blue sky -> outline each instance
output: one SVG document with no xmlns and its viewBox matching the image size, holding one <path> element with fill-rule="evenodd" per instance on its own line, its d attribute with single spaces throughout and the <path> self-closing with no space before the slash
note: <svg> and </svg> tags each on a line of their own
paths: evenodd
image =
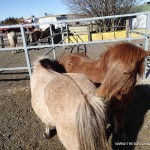
<svg viewBox="0 0 150 150">
<path fill-rule="evenodd" d="M 48 14 L 65 14 L 70 13 L 67 11 L 67 7 L 62 3 L 62 0 L 2 0 L 0 10 L 0 20 L 3 20 L 9 17 L 13 17 L 17 18 L 22 17 L 27 18 L 33 15 L 36 17 L 40 17 L 44 16 L 45 12 Z"/>
<path fill-rule="evenodd" d="M 0 20 L 3 20 L 9 17 L 13 17 L 17 18 L 21 17 L 28 18 L 32 16 L 30 15 L 34 15 L 36 17 L 40 17 L 44 16 L 45 12 L 48 14 L 65 14 L 69 13 L 69 12 L 67 8 L 62 2 L 62 0 L 1 0 L 0 15 Z M 145 0 L 145 2 L 150 1 L 150 0 Z"/>
</svg>

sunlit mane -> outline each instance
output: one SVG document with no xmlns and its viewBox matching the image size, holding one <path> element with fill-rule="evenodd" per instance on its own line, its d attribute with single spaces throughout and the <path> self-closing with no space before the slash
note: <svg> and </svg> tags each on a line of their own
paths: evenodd
<svg viewBox="0 0 150 150">
<path fill-rule="evenodd" d="M 125 62 L 123 63 L 128 63 L 137 62 L 135 61 L 140 60 L 144 50 L 142 48 L 138 47 L 137 46 L 130 43 L 121 43 L 114 46 L 115 47 L 110 47 L 109 49 L 111 52 L 112 57 L 115 59 L 121 59 Z"/>
</svg>

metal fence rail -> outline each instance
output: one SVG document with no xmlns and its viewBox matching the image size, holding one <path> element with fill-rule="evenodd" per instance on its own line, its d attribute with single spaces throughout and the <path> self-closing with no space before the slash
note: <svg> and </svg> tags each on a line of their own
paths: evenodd
<svg viewBox="0 0 150 150">
<path fill-rule="evenodd" d="M 79 45 L 84 44 L 88 44 L 101 43 L 108 42 L 127 41 L 136 40 L 140 39 L 144 39 L 145 40 L 144 45 L 145 50 L 148 50 L 149 38 L 150 37 L 147 33 L 147 32 L 150 27 L 149 28 L 150 20 L 150 12 L 141 12 L 143 13 L 138 13 L 119 15 L 112 16 L 98 17 L 90 18 L 78 19 L 61 21 L 57 21 L 44 23 L 40 23 L 24 24 L 15 25 L 7 26 L 0 26 L 0 28 L 14 28 L 19 27 L 21 32 L 22 42 L 23 40 L 23 46 L 19 47 L 18 46 L 17 49 L 23 49 L 24 49 L 27 67 L 23 67 L 5 68 L 0 68 L 0 71 L 13 70 L 18 70 L 27 69 L 29 73 L 29 76 L 31 76 L 31 63 L 29 59 L 29 55 L 28 50 L 34 48 L 53 48 L 49 51 L 53 51 L 54 59 L 56 56 L 55 51 L 55 47 L 66 46 Z M 68 37 L 67 29 L 68 31 L 67 25 L 68 23 L 81 22 L 89 22 L 97 20 L 108 19 L 115 18 L 130 17 L 137 16 L 140 15 L 146 15 L 147 17 L 145 32 L 144 33 L 136 32 L 136 34 L 139 34 L 143 36 L 135 38 L 131 37 L 131 34 L 135 32 L 131 30 L 129 36 L 130 37 L 120 39 L 106 40 L 91 41 L 85 42 L 84 41 L 75 43 L 65 43 L 65 38 L 69 38 Z M 36 45 L 38 46 L 27 45 L 26 40 L 25 34 L 24 27 L 41 25 L 45 25 L 43 24 L 60 24 L 61 26 L 62 43 L 54 44 L 54 40 L 52 35 L 51 38 L 52 43 L 47 45 Z M 3 48 L 0 48 L 0 52 L 5 51 L 12 50 L 17 48 Z M 64 34 L 62 24 L 66 23 L 64 24 L 66 24 L 65 32 L 66 36 L 64 36 Z M 50 27 L 50 33 L 51 31 L 51 25 Z"/>
</svg>

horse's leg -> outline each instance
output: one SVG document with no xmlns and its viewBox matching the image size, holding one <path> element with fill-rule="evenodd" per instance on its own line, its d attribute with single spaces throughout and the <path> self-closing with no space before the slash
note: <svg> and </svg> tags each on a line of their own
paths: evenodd
<svg viewBox="0 0 150 150">
<path fill-rule="evenodd" d="M 84 44 L 85 54 L 87 53 L 87 49 L 86 44 Z"/>
<path fill-rule="evenodd" d="M 48 43 L 50 46 L 50 38 L 48 38 Z"/>
<path fill-rule="evenodd" d="M 16 43 L 15 48 L 16 46 L 16 50 L 13 50 L 12 53 L 15 54 L 19 51 L 17 47 L 18 47 Z"/>
<path fill-rule="evenodd" d="M 16 45 L 16 49 L 17 47 L 16 52 L 16 53 L 19 52 L 18 47 L 17 49 L 18 45 L 17 43 Z"/>
<path fill-rule="evenodd" d="M 15 54 L 19 51 L 16 50 L 13 50 L 12 53 Z"/>
<path fill-rule="evenodd" d="M 80 49 L 79 48 L 79 44 L 77 47 L 77 52 L 78 54 Z"/>
<path fill-rule="evenodd" d="M 12 50 L 12 54 L 15 54 L 16 52 L 16 50 Z"/>
<path fill-rule="evenodd" d="M 125 135 L 124 130 L 124 115 L 125 107 L 121 107 L 116 109 L 115 108 L 115 112 L 113 117 L 114 127 L 114 132 L 116 136 L 124 140 L 124 141 L 128 140 L 128 137 Z"/>
<path fill-rule="evenodd" d="M 17 47 L 19 46 L 16 44 L 15 43 L 16 50 L 13 50 L 12 53 L 14 54 L 20 51 L 18 49 Z"/>
<path fill-rule="evenodd" d="M 43 135 L 43 137 L 49 139 L 53 137 L 56 133 L 56 128 L 49 125 L 46 125 L 45 131 Z"/>
</svg>

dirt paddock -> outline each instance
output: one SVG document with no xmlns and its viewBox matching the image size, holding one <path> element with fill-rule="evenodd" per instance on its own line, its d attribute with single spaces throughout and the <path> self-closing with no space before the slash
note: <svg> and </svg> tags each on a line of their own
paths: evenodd
<svg viewBox="0 0 150 150">
<path fill-rule="evenodd" d="M 64 150 L 64 148 L 60 142 L 56 133 L 52 139 L 48 140 L 43 137 L 44 126 L 34 113 L 31 106 L 30 83 L 29 75 L 27 70 L 22 70 L 20 71 L 1 71 L 0 74 L 0 150 Z M 135 89 L 135 95 L 133 99 L 132 103 L 130 103 L 126 110 L 125 117 L 125 131 L 128 137 L 129 137 L 129 141 L 125 143 L 120 143 L 123 145 L 118 145 L 119 140 L 114 137 L 110 136 L 109 142 L 114 150 L 150 150 L 150 92 L 145 91 L 145 88 L 150 88 L 150 84 L 140 85 L 138 84 Z M 0 68 L 26 66 L 25 57 L 24 51 L 13 55 L 11 51 L 5 52 L 0 52 Z M 92 58 L 98 58 L 100 53 L 107 48 L 106 45 L 113 45 L 111 44 L 104 43 L 106 44 L 95 44 L 87 45 L 87 54 Z M 41 49 L 37 50 L 30 50 L 29 53 L 31 62 L 49 50 L 47 49 Z M 58 59 L 65 52 L 70 52 L 71 48 L 64 50 L 60 47 L 56 49 L 56 55 Z M 85 48 L 84 46 L 81 46 L 79 51 L 84 52 Z M 53 58 L 52 52 L 47 55 Z M 73 52 L 76 52 L 76 48 L 75 48 Z"/>
</svg>

